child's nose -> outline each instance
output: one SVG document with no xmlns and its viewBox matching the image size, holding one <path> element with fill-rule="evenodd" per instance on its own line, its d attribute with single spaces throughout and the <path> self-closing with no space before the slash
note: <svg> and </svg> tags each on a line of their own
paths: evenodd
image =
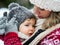
<svg viewBox="0 0 60 45">
<path fill-rule="evenodd" d="M 34 31 L 34 29 L 31 25 L 30 27 L 30 30 L 33 31 Z"/>
</svg>

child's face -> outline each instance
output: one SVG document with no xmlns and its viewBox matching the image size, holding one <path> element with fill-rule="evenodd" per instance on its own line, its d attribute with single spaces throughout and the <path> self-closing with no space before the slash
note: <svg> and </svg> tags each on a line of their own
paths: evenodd
<svg viewBox="0 0 60 45">
<path fill-rule="evenodd" d="M 35 29 L 35 19 L 31 18 L 33 19 L 26 19 L 19 27 L 19 31 L 28 36 L 30 36 L 34 33 Z"/>
<path fill-rule="evenodd" d="M 40 7 L 34 6 L 34 14 L 35 14 L 40 18 L 45 18 L 49 16 L 51 11 L 50 11 L 43 9 L 38 8 Z"/>
</svg>

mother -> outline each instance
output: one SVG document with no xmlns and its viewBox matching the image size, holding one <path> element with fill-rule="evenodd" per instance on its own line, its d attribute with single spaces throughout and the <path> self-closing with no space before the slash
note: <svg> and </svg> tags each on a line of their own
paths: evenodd
<svg viewBox="0 0 60 45">
<path fill-rule="evenodd" d="M 60 1 L 58 0 L 30 0 L 30 1 L 34 6 L 34 14 L 35 14 L 40 18 L 45 19 L 43 18 L 47 19 L 43 22 L 42 27 L 42 29 L 45 30 L 45 31 L 39 34 L 38 33 L 36 37 L 36 33 L 40 32 L 38 31 L 29 39 L 25 42 L 24 41 L 24 45 L 27 44 L 28 41 L 29 43 L 29 45 L 60 45 Z M 35 37 L 34 38 L 34 36 L 35 36 Z M 33 39 L 32 40 L 32 38 L 33 38 Z M 30 41 L 31 42 L 29 42 L 29 41 Z"/>
</svg>

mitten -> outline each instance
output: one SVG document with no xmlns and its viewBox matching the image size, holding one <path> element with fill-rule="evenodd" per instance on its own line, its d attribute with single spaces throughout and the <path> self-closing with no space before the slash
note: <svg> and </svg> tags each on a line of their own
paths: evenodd
<svg viewBox="0 0 60 45">
<path fill-rule="evenodd" d="M 11 20 L 6 23 L 6 27 L 5 30 L 6 32 L 4 33 L 13 32 L 18 33 L 17 25 L 16 20 L 16 18 L 14 17 L 12 18 L 11 19 Z"/>
</svg>

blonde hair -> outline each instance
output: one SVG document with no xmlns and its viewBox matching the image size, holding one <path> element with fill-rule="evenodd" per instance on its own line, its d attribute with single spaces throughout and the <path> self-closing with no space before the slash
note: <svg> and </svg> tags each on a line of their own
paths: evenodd
<svg viewBox="0 0 60 45">
<path fill-rule="evenodd" d="M 60 12 L 51 12 L 50 16 L 47 18 L 46 19 L 42 25 L 42 28 L 45 30 L 53 26 L 55 26 L 55 25 L 60 23 Z"/>
</svg>

